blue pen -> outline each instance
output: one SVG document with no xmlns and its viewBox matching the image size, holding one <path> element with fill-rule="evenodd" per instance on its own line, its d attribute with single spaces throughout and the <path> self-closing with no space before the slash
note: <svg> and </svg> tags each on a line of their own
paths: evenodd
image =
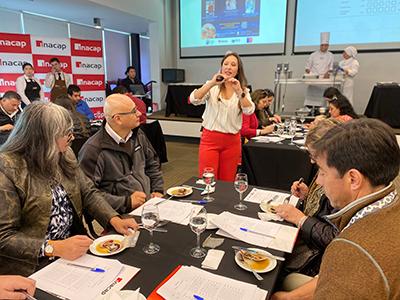
<svg viewBox="0 0 400 300">
<path fill-rule="evenodd" d="M 204 300 L 204 298 L 200 296 L 196 295 L 193 295 L 194 299 L 199 300 Z"/>
<path fill-rule="evenodd" d="M 251 230 L 246 228 L 240 227 L 241 232 L 242 231 L 251 233 L 260 235 L 268 237 L 273 238 L 275 239 L 276 237 L 271 235 L 255 231 Z"/>
<path fill-rule="evenodd" d="M 205 200 L 189 200 L 183 199 L 178 201 L 181 202 L 192 203 L 197 204 L 205 204 L 209 203 Z"/>
<path fill-rule="evenodd" d="M 89 270 L 93 272 L 99 273 L 103 273 L 106 271 L 103 269 L 95 267 L 91 267 L 77 264 L 71 263 L 67 263 L 67 265 L 77 267 L 83 268 Z"/>
</svg>

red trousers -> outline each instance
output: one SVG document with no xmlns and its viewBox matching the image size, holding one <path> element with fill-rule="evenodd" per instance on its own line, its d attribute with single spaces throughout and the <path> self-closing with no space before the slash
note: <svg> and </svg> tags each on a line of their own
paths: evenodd
<svg viewBox="0 0 400 300">
<path fill-rule="evenodd" d="M 223 133 L 216 131 L 211 131 L 203 128 L 199 150 L 199 176 L 201 179 L 204 168 L 209 167 L 214 168 L 215 178 L 220 180 L 233 182 L 234 180 L 238 165 L 241 160 L 241 144 L 240 133 L 234 134 Z"/>
</svg>

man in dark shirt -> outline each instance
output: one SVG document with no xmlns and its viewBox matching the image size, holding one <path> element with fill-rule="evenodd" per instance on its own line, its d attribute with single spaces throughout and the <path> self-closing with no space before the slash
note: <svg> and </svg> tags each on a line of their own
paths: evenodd
<svg viewBox="0 0 400 300">
<path fill-rule="evenodd" d="M 21 103 L 21 98 L 19 94 L 14 91 L 7 91 L 4 95 L 0 102 L 0 145 L 4 143 L 7 139 L 11 131 L 14 127 L 17 118 L 21 111 L 20 111 L 19 107 Z"/>
<path fill-rule="evenodd" d="M 126 71 L 125 74 L 127 77 L 124 79 L 120 81 L 120 85 L 126 86 L 125 87 L 129 90 L 127 91 L 131 91 L 130 89 L 130 85 L 142 85 L 143 87 L 143 84 L 140 79 L 139 80 L 136 76 L 136 71 L 134 67 L 133 66 L 129 66 Z"/>
</svg>

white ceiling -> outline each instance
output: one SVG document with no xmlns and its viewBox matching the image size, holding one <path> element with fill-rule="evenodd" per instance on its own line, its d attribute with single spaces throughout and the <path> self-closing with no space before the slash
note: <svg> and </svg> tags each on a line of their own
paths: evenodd
<svg viewBox="0 0 400 300">
<path fill-rule="evenodd" d="M 101 19 L 102 26 L 111 29 L 132 33 L 147 33 L 148 29 L 149 21 L 139 16 L 135 16 L 128 13 L 97 4 L 87 0 L 0 0 L 0 7 L 18 11 L 26 11 L 46 15 L 63 19 L 72 22 L 80 23 L 89 25 L 93 25 L 93 18 L 97 17 Z"/>
</svg>

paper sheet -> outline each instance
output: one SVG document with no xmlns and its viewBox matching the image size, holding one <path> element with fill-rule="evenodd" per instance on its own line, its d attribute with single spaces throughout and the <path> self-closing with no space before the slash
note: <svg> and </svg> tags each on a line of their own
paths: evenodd
<svg viewBox="0 0 400 300">
<path fill-rule="evenodd" d="M 267 293 L 266 291 L 260 292 L 260 289 L 255 285 L 232 279 L 211 273 L 192 266 L 183 266 L 156 292 L 166 300 L 181 300 L 194 299 L 194 294 L 206 300 L 244 300 L 253 299 L 258 300 L 265 299 Z"/>
<path fill-rule="evenodd" d="M 251 139 L 257 142 L 266 143 L 275 143 L 283 141 L 286 138 L 284 138 L 277 136 L 258 136 Z"/>
<path fill-rule="evenodd" d="M 257 189 L 259 188 L 253 188 L 250 192 L 244 199 L 244 201 L 261 204 L 260 203 L 264 200 L 268 200 L 273 199 L 275 195 L 279 197 L 272 202 L 276 205 L 281 204 L 283 204 L 285 199 L 290 195 L 289 193 L 285 193 L 267 190 Z M 291 196 L 289 200 L 289 204 L 296 206 L 298 202 L 299 198 L 295 197 L 296 196 Z"/>
<path fill-rule="evenodd" d="M 112 283 L 105 289 L 104 289 L 98 297 L 96 297 L 96 300 L 105 300 L 112 291 L 118 291 L 122 289 L 140 270 L 140 268 L 138 268 L 131 266 L 123 264 L 123 268 L 121 271 Z"/>
<path fill-rule="evenodd" d="M 265 222 L 257 219 L 236 215 L 228 212 L 224 212 L 212 220 L 213 223 L 221 229 L 217 231 L 217 234 L 227 237 L 243 241 L 250 244 L 262 247 L 269 248 L 291 253 L 298 234 L 298 228 L 271 222 Z M 251 232 L 245 232 L 239 229 L 242 227 L 260 233 L 273 236 L 274 238 Z"/>
<path fill-rule="evenodd" d="M 37 287 L 45 291 L 71 300 L 94 299 L 100 295 L 117 277 L 123 268 L 123 265 L 117 260 L 101 258 L 87 254 L 73 261 L 69 261 L 64 259 L 59 259 L 33 274 L 29 277 L 36 281 Z M 72 263 L 87 266 L 101 268 L 107 271 L 103 273 L 93 272 L 87 269 L 76 267 L 67 264 Z"/>
<path fill-rule="evenodd" d="M 150 204 L 154 204 L 158 206 L 160 218 L 162 220 L 167 220 L 179 224 L 184 225 L 188 225 L 189 223 L 192 210 L 199 212 L 203 206 L 190 203 L 179 202 L 172 200 L 166 200 L 163 198 L 152 198 L 143 205 Z M 140 206 L 131 212 L 130 215 L 141 216 L 143 206 Z"/>
</svg>

